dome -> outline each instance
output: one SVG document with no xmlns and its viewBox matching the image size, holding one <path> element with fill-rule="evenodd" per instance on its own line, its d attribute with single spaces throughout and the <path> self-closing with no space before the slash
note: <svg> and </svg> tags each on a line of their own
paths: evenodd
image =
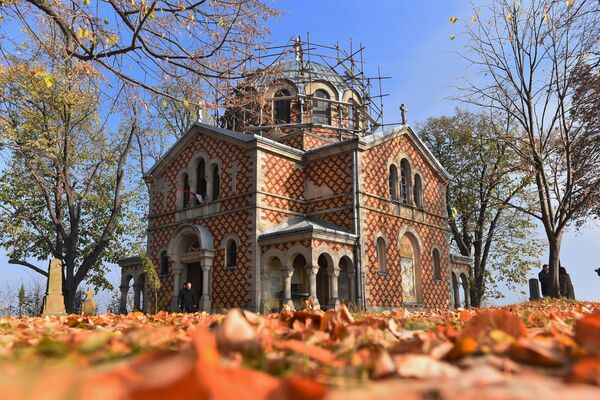
<svg viewBox="0 0 600 400">
<path fill-rule="evenodd" d="M 340 98 L 346 90 L 351 89 L 342 76 L 334 69 L 328 66 L 314 62 L 303 61 L 296 59 L 291 59 L 278 62 L 274 64 L 267 69 L 257 72 L 255 79 L 252 80 L 252 84 L 257 87 L 268 87 L 270 83 L 280 80 L 288 80 L 296 85 L 299 94 L 305 94 L 305 86 L 311 82 L 326 82 L 333 86 L 337 91 Z"/>
</svg>

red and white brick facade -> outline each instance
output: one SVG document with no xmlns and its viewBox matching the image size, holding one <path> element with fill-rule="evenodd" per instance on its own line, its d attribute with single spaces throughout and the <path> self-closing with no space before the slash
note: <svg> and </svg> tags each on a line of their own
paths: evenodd
<svg viewBox="0 0 600 400">
<path fill-rule="evenodd" d="M 308 297 L 323 308 L 334 307 L 344 302 L 376 310 L 409 306 L 441 309 L 450 307 L 450 265 L 445 198 L 446 173 L 407 125 L 382 133 L 359 135 L 309 124 L 289 130 L 284 136 L 279 131 L 263 135 L 238 132 L 197 123 L 186 133 L 146 176 L 150 191 L 147 254 L 161 271 L 161 254 L 166 251 L 169 270 L 162 270 L 159 306 L 164 309 L 175 309 L 177 293 L 185 281 L 191 280 L 201 309 L 214 312 L 231 307 L 244 307 L 252 310 L 269 311 L 285 304 L 299 308 Z M 416 175 L 420 175 L 422 204 L 416 205 L 416 198 L 405 203 L 392 197 L 390 183 L 402 192 L 402 182 L 390 181 L 390 165 L 396 165 L 400 179 L 401 164 L 410 166 L 406 190 L 412 194 Z M 122 262 L 123 272 L 122 288 L 126 295 L 129 279 L 140 285 L 144 278 L 133 258 Z M 204 162 L 207 196 L 199 205 L 192 196 L 198 191 L 197 164 Z M 401 256 L 400 243 L 405 234 L 412 246 L 411 257 Z M 384 255 L 378 255 L 377 244 L 380 237 L 384 244 Z M 414 298 L 407 302 L 402 296 L 414 290 Z M 411 277 L 412 284 L 403 283 L 403 275 Z M 184 206 L 183 198 L 190 195 L 190 202 Z M 402 271 L 401 263 L 410 271 Z M 434 250 L 439 257 L 434 261 Z"/>
</svg>

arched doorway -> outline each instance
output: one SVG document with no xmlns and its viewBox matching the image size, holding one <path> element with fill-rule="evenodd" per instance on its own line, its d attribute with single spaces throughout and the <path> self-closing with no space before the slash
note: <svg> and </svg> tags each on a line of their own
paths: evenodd
<svg viewBox="0 0 600 400">
<path fill-rule="evenodd" d="M 458 279 L 455 272 L 453 271 L 451 272 L 452 286 L 452 293 L 453 307 L 456 308 L 460 308 L 460 292 Z"/>
<path fill-rule="evenodd" d="M 270 312 L 277 312 L 281 309 L 284 295 L 283 290 L 282 261 L 277 257 L 272 257 L 267 261 L 268 275 L 268 295 L 269 297 L 266 304 L 265 311 Z"/>
<path fill-rule="evenodd" d="M 460 276 L 461 283 L 463 290 L 464 298 L 464 302 L 463 304 L 465 308 L 470 306 L 470 302 L 469 299 L 470 297 L 469 284 L 467 276 L 463 273 Z"/>
<path fill-rule="evenodd" d="M 307 273 L 307 263 L 306 258 L 301 254 L 299 254 L 294 257 L 292 262 L 293 274 L 291 278 L 291 296 L 295 309 L 300 309 L 304 307 L 304 301 L 309 297 Z"/>
<path fill-rule="evenodd" d="M 339 265 L 340 270 L 338 280 L 338 296 L 341 303 L 355 302 L 354 279 L 355 274 L 354 269 L 354 265 L 351 259 L 347 256 L 343 256 L 340 260 Z"/>
<path fill-rule="evenodd" d="M 120 295 L 119 314 L 126 314 L 129 310 L 134 311 L 133 296 L 134 291 L 132 285 L 134 281 L 132 274 L 125 274 L 122 278 L 120 289 Z"/>
<path fill-rule="evenodd" d="M 317 260 L 318 268 L 318 272 L 316 278 L 316 286 L 317 298 L 321 307 L 325 308 L 329 305 L 330 299 L 329 271 L 329 270 L 333 268 L 333 261 L 330 255 L 324 253 L 319 256 Z"/>
<path fill-rule="evenodd" d="M 400 241 L 400 258 L 402 285 L 403 303 L 418 303 L 420 298 L 419 293 L 419 281 L 417 259 L 416 249 L 413 241 L 409 234 L 405 234 Z"/>
<path fill-rule="evenodd" d="M 133 311 L 142 311 L 146 312 L 147 308 L 146 293 L 146 280 L 145 274 L 141 273 L 135 280 L 133 287 L 134 298 Z"/>
<path fill-rule="evenodd" d="M 168 254 L 170 259 L 173 260 L 173 272 L 174 276 L 173 283 L 173 297 L 171 305 L 172 310 L 177 311 L 177 297 L 184 284 L 189 281 L 192 285 L 192 290 L 196 298 L 197 309 L 208 312 L 211 312 L 212 288 L 212 263 L 215 251 L 212 236 L 205 226 L 186 224 L 179 227 L 175 232 L 168 246 Z"/>
</svg>

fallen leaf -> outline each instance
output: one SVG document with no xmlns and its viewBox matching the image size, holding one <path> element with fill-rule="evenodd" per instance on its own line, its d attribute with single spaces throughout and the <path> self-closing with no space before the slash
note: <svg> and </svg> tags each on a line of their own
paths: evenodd
<svg viewBox="0 0 600 400">
<path fill-rule="evenodd" d="M 596 357 L 588 357 L 578 361 L 575 365 L 574 365 L 566 379 L 567 382 L 576 383 L 585 383 L 600 386 L 600 358 Z"/>
<path fill-rule="evenodd" d="M 394 359 L 398 375 L 407 378 L 417 378 L 421 379 L 436 378 L 457 378 L 460 374 L 460 370 L 456 367 L 450 364 L 436 360 L 426 355 L 422 355 L 408 354 L 410 355 L 396 356 Z"/>
<path fill-rule="evenodd" d="M 578 320 L 575 325 L 575 340 L 588 351 L 591 355 L 600 355 L 600 312 L 595 312 L 597 313 L 590 314 Z"/>
</svg>

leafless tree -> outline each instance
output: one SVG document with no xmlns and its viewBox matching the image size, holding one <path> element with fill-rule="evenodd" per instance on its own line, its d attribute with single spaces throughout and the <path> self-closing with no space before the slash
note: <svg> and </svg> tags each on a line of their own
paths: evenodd
<svg viewBox="0 0 600 400">
<path fill-rule="evenodd" d="M 597 203 L 600 196 L 600 146 L 598 136 L 591 133 L 589 124 L 583 124 L 573 117 L 582 103 L 573 102 L 576 72 L 589 61 L 590 54 L 597 50 L 600 36 L 600 3 L 595 0 L 522 0 L 495 0 L 487 7 L 475 8 L 475 16 L 466 26 L 469 41 L 464 56 L 475 70 L 476 74 L 467 76 L 462 98 L 474 105 L 488 108 L 497 115 L 507 116 L 516 122 L 518 129 L 492 138 L 509 144 L 521 161 L 523 173 L 531 175 L 534 200 L 528 206 L 512 205 L 538 219 L 543 226 L 549 246 L 549 264 L 551 269 L 550 294 L 558 298 L 560 253 L 563 235 L 570 224 L 588 218 L 593 205 Z"/>
</svg>

